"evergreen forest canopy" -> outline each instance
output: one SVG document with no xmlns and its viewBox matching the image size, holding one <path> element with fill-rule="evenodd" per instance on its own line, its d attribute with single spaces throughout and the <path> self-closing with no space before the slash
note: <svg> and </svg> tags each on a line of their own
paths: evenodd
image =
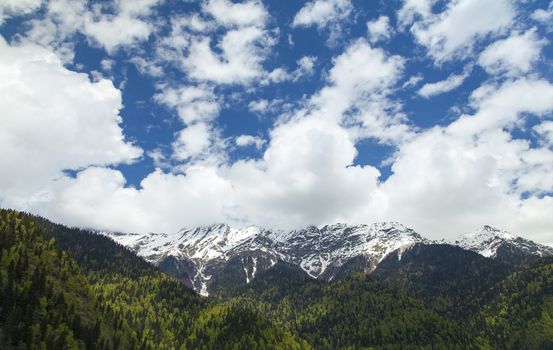
<svg viewBox="0 0 553 350">
<path fill-rule="evenodd" d="M 531 266 L 516 268 L 478 256 L 463 253 L 461 249 L 437 245 L 418 249 L 401 266 L 385 265 L 373 275 L 351 272 L 330 283 L 312 279 L 300 269 L 282 262 L 260 275 L 246 287 L 236 290 L 224 290 L 208 298 L 200 297 L 175 278 L 163 273 L 124 247 L 103 236 L 87 231 L 54 224 L 42 218 L 10 210 L 0 209 L 0 348 L 5 349 L 553 349 L 553 259 L 544 258 Z"/>
</svg>

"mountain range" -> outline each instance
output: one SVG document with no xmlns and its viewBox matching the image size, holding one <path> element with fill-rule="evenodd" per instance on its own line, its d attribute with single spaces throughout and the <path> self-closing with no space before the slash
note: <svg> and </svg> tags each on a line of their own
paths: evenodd
<svg viewBox="0 0 553 350">
<path fill-rule="evenodd" d="M 553 259 L 551 249 L 486 226 L 449 244 L 431 241 L 397 223 L 350 226 L 341 224 L 293 231 L 273 231 L 255 227 L 240 229 L 219 225 L 183 230 L 174 234 L 127 234 L 101 233 L 55 224 L 43 218 L 11 210 L 0 209 L 0 348 L 8 349 L 379 349 L 553 349 Z"/>
<path fill-rule="evenodd" d="M 343 274 L 344 269 L 351 269 L 355 262 L 355 270 L 372 273 L 386 257 L 393 255 L 400 261 L 403 254 L 417 245 L 427 245 L 439 243 L 425 238 L 413 230 L 397 222 L 382 222 L 369 225 L 358 225 L 336 224 L 319 227 L 311 226 L 303 229 L 286 231 L 265 229 L 257 226 L 250 226 L 243 228 L 233 228 L 224 223 L 181 230 L 171 234 L 164 233 L 130 234 L 107 232 L 101 233 L 129 248 L 164 271 L 180 279 L 202 295 L 243 286 L 250 283 L 258 274 L 267 270 L 280 261 L 296 265 L 313 278 L 329 281 Z M 545 246 L 490 226 L 484 226 L 474 232 L 468 233 L 451 242 L 439 242 L 459 247 L 510 265 L 519 266 L 527 265 L 542 257 L 553 256 L 553 248 Z"/>
</svg>

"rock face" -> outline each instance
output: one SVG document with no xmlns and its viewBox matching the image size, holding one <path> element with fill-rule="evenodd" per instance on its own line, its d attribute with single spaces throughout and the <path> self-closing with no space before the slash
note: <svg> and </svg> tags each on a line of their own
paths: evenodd
<svg viewBox="0 0 553 350">
<path fill-rule="evenodd" d="M 497 229 L 487 225 L 473 232 L 460 236 L 453 244 L 478 253 L 482 255 L 511 265 L 518 266 L 530 264 L 536 261 L 540 258 L 548 256 L 553 256 L 553 248 L 539 244 L 515 235 L 509 232 Z"/>
<path fill-rule="evenodd" d="M 280 261 L 300 266 L 310 277 L 330 280 L 339 272 L 341 267 L 353 258 L 361 257 L 365 268 L 371 271 L 384 257 L 393 252 L 400 254 L 415 243 L 427 243 L 427 240 L 414 231 L 396 222 L 386 222 L 369 225 L 358 225 L 354 226 L 342 224 L 329 225 L 318 228 L 313 226 L 304 229 L 290 231 L 268 230 L 254 226 L 238 229 L 221 224 L 181 230 L 173 234 L 158 233 L 130 234 L 104 233 L 116 241 L 130 248 L 149 261 L 159 266 L 162 270 L 183 280 L 198 292 L 205 295 L 218 290 L 235 288 L 251 282 L 260 271 L 265 271 Z"/>
<path fill-rule="evenodd" d="M 223 224 L 183 229 L 173 234 L 159 233 L 137 234 L 104 233 L 116 241 L 130 248 L 149 261 L 157 265 L 160 269 L 181 279 L 199 293 L 205 295 L 218 291 L 239 288 L 251 282 L 259 273 L 267 270 L 280 261 L 299 267 L 311 277 L 329 281 L 355 271 L 372 272 L 385 257 L 401 260 L 402 254 L 415 245 L 425 245 L 433 243 L 412 230 L 396 222 L 383 222 L 370 225 L 355 225 L 337 224 L 320 227 L 311 226 L 303 229 L 290 231 L 270 230 L 255 226 L 236 229 Z M 518 264 L 530 263 L 543 256 L 553 255 L 553 249 L 490 227 L 485 226 L 477 232 L 463 236 L 453 244 L 487 257 Z"/>
</svg>

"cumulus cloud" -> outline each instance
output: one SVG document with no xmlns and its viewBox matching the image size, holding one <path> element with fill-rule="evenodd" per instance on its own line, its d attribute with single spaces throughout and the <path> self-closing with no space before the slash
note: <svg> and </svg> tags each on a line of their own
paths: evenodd
<svg viewBox="0 0 553 350">
<path fill-rule="evenodd" d="M 46 46 L 60 50 L 65 53 L 68 60 L 72 60 L 72 44 L 71 39 L 78 33 L 84 35 L 90 43 L 103 48 L 110 52 L 122 47 L 133 46 L 149 38 L 154 29 L 153 24 L 148 19 L 159 0 L 122 0 L 115 2 L 105 2 L 89 7 L 86 0 L 49 0 L 43 15 L 30 21 L 30 29 L 25 35 L 25 39 Z"/>
<path fill-rule="evenodd" d="M 259 99 L 261 100 L 256 100 L 249 102 L 248 107 L 249 111 L 255 113 L 260 114 L 264 114 L 270 112 L 275 113 L 279 112 L 282 105 L 284 101 L 279 99 L 275 99 L 270 101 L 265 99 Z"/>
<path fill-rule="evenodd" d="M 551 202 L 551 197 L 539 197 L 540 192 L 553 190 L 550 177 L 546 175 L 553 165 L 553 153 L 547 148 L 532 149 L 527 141 L 514 139 L 509 131 L 517 124 L 523 123 L 526 115 L 545 116 L 553 110 L 553 86 L 545 80 L 523 80 L 508 82 L 498 86 L 492 85 L 482 87 L 473 93 L 473 105 L 476 110 L 474 115 L 463 115 L 446 127 L 435 127 L 421 133 L 400 147 L 392 167 L 393 175 L 379 187 L 386 204 L 381 215 L 407 223 L 437 238 L 453 228 L 459 232 L 468 231 L 479 222 L 486 222 L 523 233 L 530 232 L 535 233 L 534 239 L 545 241 L 549 231 L 543 211 L 544 206 Z M 522 193 L 532 193 L 529 199 L 523 199 Z"/>
<path fill-rule="evenodd" d="M 314 26 L 321 30 L 326 29 L 330 30 L 330 36 L 328 40 L 328 44 L 334 44 L 341 35 L 343 22 L 350 16 L 353 10 L 353 6 L 350 0 L 313 0 L 302 7 L 295 16 L 292 23 L 292 27 L 309 27 Z"/>
<path fill-rule="evenodd" d="M 103 13 L 100 6 L 94 7 L 92 12 L 88 11 L 84 13 L 82 32 L 91 40 L 103 47 L 109 52 L 121 46 L 128 46 L 147 39 L 153 31 L 153 25 L 148 21 L 144 19 L 152 13 L 152 9 L 160 0 L 121 0 L 116 3 L 115 16 L 111 13 L 107 14 Z"/>
<path fill-rule="evenodd" d="M 173 149 L 174 151 L 173 156 L 176 160 L 183 161 L 189 160 L 193 158 L 205 160 L 209 148 L 213 141 L 212 138 L 215 136 L 209 126 L 205 123 L 195 123 L 181 130 L 177 138 L 173 143 Z"/>
<path fill-rule="evenodd" d="M 531 16 L 531 18 L 537 21 L 542 23 L 551 25 L 551 21 L 553 18 L 553 1 L 551 1 L 547 9 L 538 9 L 533 12 Z"/>
<path fill-rule="evenodd" d="M 14 16 L 22 15 L 31 13 L 39 9 L 44 1 L 41 0 L 2 0 L 0 3 L 0 24 L 2 24 L 6 18 Z"/>
<path fill-rule="evenodd" d="M 478 62 L 488 73 L 495 75 L 505 73 L 510 76 L 514 76 L 527 73 L 531 70 L 534 63 L 539 59 L 542 47 L 547 44 L 547 40 L 540 39 L 536 32 L 535 27 L 523 33 L 514 33 L 510 36 L 504 39 L 496 41 L 486 48 L 480 55 Z"/>
<path fill-rule="evenodd" d="M 411 30 L 419 43 L 428 49 L 428 54 L 438 62 L 446 61 L 456 57 L 466 57 L 471 53 L 475 42 L 487 36 L 499 33 L 509 28 L 515 18 L 515 10 L 510 0 L 485 1 L 473 0 L 457 0 L 451 2 L 444 11 L 438 14 L 427 15 L 424 19 L 418 21 L 412 26 Z"/>
<path fill-rule="evenodd" d="M 228 0 L 210 0 L 204 4 L 204 12 L 210 15 L 219 23 L 226 26 L 262 26 L 265 22 L 268 16 L 267 12 L 263 5 L 260 1 L 249 1 L 241 3 L 234 3 Z"/>
<path fill-rule="evenodd" d="M 392 29 L 390 25 L 390 19 L 386 16 L 380 16 L 379 18 L 373 21 L 367 22 L 367 29 L 369 37 L 371 43 L 376 43 L 380 41 L 386 40 L 390 38 L 392 34 Z"/>
<path fill-rule="evenodd" d="M 126 181 L 122 173 L 112 169 L 92 167 L 80 172 L 75 178 L 65 177 L 58 180 L 48 191 L 48 201 L 38 198 L 29 204 L 28 208 L 68 225 L 126 232 L 142 232 L 155 231 L 170 232 L 183 225 L 193 226 L 210 224 L 219 221 L 225 221 L 225 209 L 229 202 L 230 184 L 218 175 L 213 167 L 196 166 L 188 169 L 186 174 L 170 174 L 157 170 L 149 174 L 141 181 L 139 189 L 126 186 Z"/>
<path fill-rule="evenodd" d="M 185 168 L 198 162 L 209 163 L 219 163 L 223 161 L 225 157 L 221 152 L 222 142 L 219 136 L 218 131 L 213 125 L 213 122 L 219 114 L 221 106 L 212 88 L 207 86 L 187 86 L 175 87 L 159 86 L 160 91 L 154 96 L 154 100 L 176 111 L 181 120 L 184 124 L 185 128 L 179 131 L 176 138 L 172 144 L 173 153 L 172 158 L 179 162 L 188 162 L 191 164 L 182 164 L 176 168 Z"/>
<path fill-rule="evenodd" d="M 539 134 L 542 140 L 546 145 L 553 146 L 553 121 L 545 121 L 533 127 L 533 130 Z"/>
<path fill-rule="evenodd" d="M 317 58 L 313 56 L 304 56 L 296 61 L 297 67 L 296 69 L 290 72 L 285 69 L 281 67 L 275 68 L 271 72 L 267 73 L 265 77 L 261 82 L 262 85 L 267 85 L 277 83 L 289 82 L 290 81 L 294 82 L 298 81 L 303 78 L 312 76 L 314 73 L 315 64 L 317 60 Z"/>
<path fill-rule="evenodd" d="M 464 73 L 458 74 L 454 74 L 450 75 L 447 79 L 437 82 L 433 83 L 426 83 L 418 90 L 418 94 L 423 97 L 427 98 L 444 93 L 451 91 L 461 86 L 470 73 L 470 69 L 465 69 Z"/>
<path fill-rule="evenodd" d="M 405 27 L 412 24 L 417 18 L 426 18 L 432 14 L 432 7 L 436 0 L 405 0 L 402 5 L 402 6 L 397 12 L 398 23 L 401 29 Z"/>
<path fill-rule="evenodd" d="M 241 135 L 237 137 L 236 136 L 235 142 L 237 146 L 241 147 L 245 147 L 253 145 L 258 149 L 261 149 L 265 143 L 265 140 L 257 136 L 247 135 Z"/>
<path fill-rule="evenodd" d="M 142 150 L 125 140 L 120 124 L 121 118 L 118 111 L 122 108 L 121 92 L 113 86 L 112 82 L 104 79 L 93 82 L 87 74 L 77 73 L 67 70 L 59 59 L 53 52 L 35 45 L 27 44 L 11 46 L 0 37 L 0 107 L 2 114 L 0 121 L 0 145 L 3 155 L 0 160 L 0 190 L 3 195 L 12 192 L 16 193 L 21 190 L 32 191 L 62 175 L 62 170 L 83 168 L 92 165 L 104 165 L 131 162 L 142 155 Z"/>
<path fill-rule="evenodd" d="M 376 187 L 379 171 L 371 166 L 352 166 L 356 153 L 356 149 L 347 132 L 336 124 L 328 121 L 322 121 L 315 117 L 308 117 L 281 126 L 271 131 L 271 141 L 261 161 L 239 161 L 233 164 L 228 175 L 235 189 L 236 203 L 241 207 L 237 214 L 241 220 L 259 222 L 276 227 L 297 227 L 311 223 L 332 222 L 347 218 L 370 198 L 372 188 Z M 359 186 L 363 186 L 364 190 L 359 192 Z"/>
<path fill-rule="evenodd" d="M 172 87 L 160 86 L 160 91 L 153 97 L 156 101 L 176 110 L 182 121 L 186 124 L 191 124 L 200 121 L 212 121 L 219 113 L 220 109 L 220 105 L 214 93 L 212 88 L 205 86 L 190 86 Z"/>
<path fill-rule="evenodd" d="M 159 169 L 147 174 L 137 187 L 126 183 L 125 175 L 109 166 L 132 162 L 141 156 L 142 150 L 124 137 L 121 125 L 121 92 L 108 80 L 70 71 L 59 56 L 72 51 L 66 39 L 78 33 L 85 35 L 89 43 L 114 53 L 120 47 L 132 47 L 149 38 L 155 25 L 148 18 L 158 2 L 143 0 L 132 6 L 128 0 L 88 7 L 84 1 L 50 0 L 37 20 L 30 20 L 30 30 L 17 46 L 0 41 L 0 105 L 4 118 L 0 119 L 0 148 L 5 151 L 0 163 L 0 189 L 2 205 L 33 211 L 68 224 L 120 231 L 174 231 L 182 227 L 222 222 L 288 228 L 341 221 L 357 223 L 396 219 L 435 239 L 470 230 L 485 223 L 509 229 L 542 242 L 550 242 L 553 181 L 553 125 L 553 85 L 532 70 L 545 43 L 536 29 L 512 28 L 515 6 L 511 1 L 480 2 L 473 0 L 456 0 L 439 8 L 434 0 L 406 0 L 397 14 L 400 30 L 408 27 L 436 64 L 468 56 L 485 38 L 493 42 L 478 56 L 478 62 L 492 77 L 472 92 L 464 109 L 449 123 L 421 129 L 404 112 L 396 91 L 418 86 L 423 78 L 406 59 L 370 45 L 390 37 L 389 18 L 381 17 L 367 25 L 368 37 L 345 42 L 344 51 L 334 54 L 329 67 L 319 58 L 300 55 L 295 65 L 270 67 L 270 49 L 280 34 L 272 28 L 269 14 L 260 1 L 211 0 L 199 3 L 199 13 L 175 16 L 168 25 L 168 37 L 156 37 L 152 56 L 130 58 L 141 71 L 156 78 L 154 101 L 174 111 L 182 125 L 172 130 L 174 141 L 146 152 Z M 351 2 L 338 0 L 309 1 L 295 16 L 293 26 L 335 30 L 353 14 Z M 217 117 L 230 101 L 220 93 L 229 92 L 253 113 L 277 115 L 274 121 L 265 116 L 261 121 L 273 123 L 264 139 L 265 131 L 242 130 L 233 136 L 218 128 Z M 292 82 L 315 75 L 316 68 L 324 68 L 320 88 L 291 105 L 285 95 L 253 91 L 263 83 Z M 374 165 L 358 161 L 361 143 L 392 149 L 385 163 L 391 166 L 391 175 L 385 179 Z M 457 88 L 469 74 L 470 69 L 422 87 L 418 93 L 427 97 Z M 259 154 L 253 159 L 231 160 L 227 153 L 242 147 Z M 106 33 L 123 23 L 127 31 L 108 38 Z M 99 61 L 105 72 L 112 70 L 112 60 Z M 243 100 L 245 87 L 254 99 Z M 173 75 L 164 74 L 169 66 Z"/>
<path fill-rule="evenodd" d="M 315 0 L 308 3 L 303 7 L 300 10 L 295 16 L 292 25 L 295 26 L 303 26 L 307 27 L 312 26 L 316 26 L 320 28 L 323 28 L 337 21 L 346 19 L 350 14 L 353 8 L 351 2 L 348 0 Z"/>
<path fill-rule="evenodd" d="M 197 14 L 186 17 L 179 16 L 172 19 L 172 27 L 170 35 L 159 42 L 156 60 L 163 62 L 169 62 L 176 63 L 187 75 L 191 79 L 198 82 L 208 82 L 216 84 L 226 84 L 247 85 L 256 80 L 264 78 L 267 74 L 263 66 L 270 48 L 274 45 L 275 41 L 273 34 L 266 28 L 269 15 L 261 2 L 257 1 L 249 1 L 241 3 L 233 3 L 227 0 L 211 0 L 203 4 L 201 15 Z M 220 35 L 213 35 L 215 30 L 222 27 Z"/>
</svg>

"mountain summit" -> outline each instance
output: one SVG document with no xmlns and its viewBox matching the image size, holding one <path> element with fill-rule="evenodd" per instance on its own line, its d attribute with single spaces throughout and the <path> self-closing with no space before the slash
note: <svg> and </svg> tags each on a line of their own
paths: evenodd
<svg viewBox="0 0 553 350">
<path fill-rule="evenodd" d="M 368 272 L 373 271 L 384 258 L 394 255 L 400 260 L 403 253 L 416 244 L 429 244 L 434 243 L 412 230 L 397 222 L 381 222 L 370 225 L 349 225 L 341 223 L 319 227 L 311 226 L 298 230 L 272 230 L 254 226 L 234 228 L 224 224 L 218 224 L 193 228 L 185 228 L 172 234 L 160 233 L 136 234 L 104 233 L 116 241 L 128 247 L 166 272 L 180 278 L 201 294 L 207 295 L 211 292 L 236 288 L 250 283 L 259 273 L 267 270 L 280 261 L 298 266 L 311 277 L 329 281 L 351 268 Z M 453 244 L 476 252 L 484 256 L 519 265 L 533 261 L 543 256 L 553 255 L 553 249 L 493 228 L 488 225 L 475 232 L 463 236 Z"/>
<path fill-rule="evenodd" d="M 427 243 L 427 240 L 414 231 L 396 222 L 383 222 L 370 225 L 355 225 L 337 224 L 320 227 L 310 226 L 304 229 L 288 231 L 266 229 L 256 226 L 250 226 L 243 228 L 233 228 L 224 224 L 219 224 L 194 228 L 186 228 L 171 234 L 162 233 L 134 234 L 104 233 L 116 241 L 130 248 L 149 261 L 186 282 L 197 291 L 205 295 L 220 287 L 228 287 L 226 282 L 221 285 L 223 279 L 235 286 L 248 283 L 261 271 L 265 271 L 279 261 L 284 261 L 299 266 L 312 277 L 329 280 L 333 278 L 338 269 L 353 258 L 364 257 L 368 269 L 373 269 L 387 255 L 396 251 L 401 252 L 416 243 Z"/>
<path fill-rule="evenodd" d="M 553 248 L 519 237 L 509 232 L 486 225 L 473 232 L 462 235 L 456 240 L 454 244 L 468 250 L 476 252 L 486 257 L 492 258 L 509 264 L 516 265 L 524 264 L 532 262 L 541 257 L 549 256 L 553 256 Z"/>
</svg>

